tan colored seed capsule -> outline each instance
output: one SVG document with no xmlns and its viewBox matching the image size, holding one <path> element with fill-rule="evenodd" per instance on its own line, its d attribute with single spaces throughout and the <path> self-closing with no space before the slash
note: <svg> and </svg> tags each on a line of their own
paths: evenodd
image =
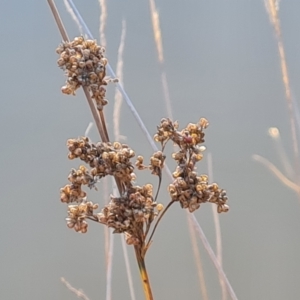
<svg viewBox="0 0 300 300">
<path fill-rule="evenodd" d="M 57 61 L 58 66 L 62 66 L 65 65 L 65 62 L 63 58 L 59 58 Z"/>
<path fill-rule="evenodd" d="M 90 72 L 89 75 L 89 79 L 94 80 L 98 79 L 97 78 L 97 74 L 94 72 Z"/>
<path fill-rule="evenodd" d="M 154 141 L 159 142 L 160 140 L 160 136 L 157 134 L 155 134 L 154 137 Z"/>
<path fill-rule="evenodd" d="M 76 63 L 75 63 L 73 64 L 72 65 L 70 69 L 72 70 L 70 71 L 76 71 L 78 67 Z"/>
<path fill-rule="evenodd" d="M 193 123 L 189 123 L 187 126 L 187 130 L 189 131 L 193 131 L 192 132 L 197 130 L 197 125 Z"/>
<path fill-rule="evenodd" d="M 229 210 L 229 206 L 226 204 L 225 203 L 222 207 L 223 212 L 228 212 Z"/>
<path fill-rule="evenodd" d="M 78 64 L 78 65 L 80 68 L 84 68 L 86 65 L 87 64 L 83 61 L 80 61 Z"/>
<path fill-rule="evenodd" d="M 176 188 L 173 184 L 170 184 L 168 188 L 169 193 L 172 194 L 173 194 L 177 193 Z"/>
<path fill-rule="evenodd" d="M 73 214 L 77 212 L 78 210 L 78 206 L 70 205 L 69 207 L 69 211 Z"/>
<path fill-rule="evenodd" d="M 204 156 L 200 153 L 197 153 L 199 154 L 195 154 L 193 157 L 197 160 L 195 161 L 200 161 L 203 157 Z"/>
<path fill-rule="evenodd" d="M 85 193 L 87 192 L 81 191 L 80 193 L 80 197 L 83 198 L 85 198 L 87 194 Z"/>
<path fill-rule="evenodd" d="M 77 57 L 74 55 L 72 55 L 71 57 L 70 55 L 69 62 L 73 64 L 74 63 L 76 62 L 77 64 Z"/>
<path fill-rule="evenodd" d="M 114 148 L 117 149 L 121 149 L 122 147 L 121 148 L 121 143 L 117 142 L 114 142 L 113 145 Z"/>
<path fill-rule="evenodd" d="M 81 36 L 79 37 L 75 37 L 73 41 L 73 45 L 75 46 L 76 45 L 82 44 L 84 40 L 85 39 Z"/>
<path fill-rule="evenodd" d="M 91 60 L 87 60 L 86 63 L 86 67 L 88 68 L 92 68 L 93 66 L 93 61 Z"/>
<path fill-rule="evenodd" d="M 63 86 L 61 89 L 62 93 L 69 95 L 73 93 L 74 92 L 70 86 Z"/>
<path fill-rule="evenodd" d="M 68 156 L 69 159 L 72 160 L 76 158 L 76 157 L 73 153 L 69 153 Z"/>
<path fill-rule="evenodd" d="M 101 61 L 101 62 L 105 67 L 107 65 L 108 61 L 106 58 L 102 58 Z"/>
<path fill-rule="evenodd" d="M 69 199 L 68 197 L 65 193 L 61 193 L 60 198 L 61 202 L 66 203 L 70 200 Z"/>
<path fill-rule="evenodd" d="M 143 156 L 137 156 L 137 160 L 139 163 L 143 163 Z"/>
<path fill-rule="evenodd" d="M 162 211 L 164 208 L 165 207 L 161 204 L 157 204 L 157 206 L 156 207 L 158 211 Z"/>
<path fill-rule="evenodd" d="M 208 119 L 202 118 L 199 120 L 199 126 L 205 129 L 206 128 L 208 127 L 209 123 L 207 120 Z"/>
<path fill-rule="evenodd" d="M 68 228 L 73 228 L 75 224 L 76 223 L 70 222 L 67 223 Z"/>
<path fill-rule="evenodd" d="M 80 156 L 82 153 L 82 149 L 80 148 L 76 148 L 78 149 L 75 149 L 74 153 L 76 156 Z"/>
<path fill-rule="evenodd" d="M 88 59 L 91 52 L 89 49 L 84 49 L 82 52 L 84 58 L 87 59 Z"/>
</svg>

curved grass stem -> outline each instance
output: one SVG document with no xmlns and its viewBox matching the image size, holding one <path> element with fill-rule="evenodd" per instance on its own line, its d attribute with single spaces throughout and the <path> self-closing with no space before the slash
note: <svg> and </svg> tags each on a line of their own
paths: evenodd
<svg viewBox="0 0 300 300">
<path fill-rule="evenodd" d="M 146 244 L 144 251 L 144 256 L 146 253 L 146 252 L 148 249 L 151 243 L 152 238 L 159 223 L 162 218 L 171 205 L 176 201 L 172 200 L 173 201 L 169 202 L 165 209 L 164 209 L 157 220 L 155 225 L 152 231 L 147 243 Z"/>
</svg>

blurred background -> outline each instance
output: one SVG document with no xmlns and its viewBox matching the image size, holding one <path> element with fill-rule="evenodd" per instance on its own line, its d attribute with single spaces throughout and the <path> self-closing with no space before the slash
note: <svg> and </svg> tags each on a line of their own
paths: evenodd
<svg viewBox="0 0 300 300">
<path fill-rule="evenodd" d="M 207 152 L 212 153 L 213 179 L 228 192 L 230 209 L 229 213 L 220 215 L 223 252 L 223 266 L 230 282 L 239 299 L 299 299 L 300 251 L 300 211 L 299 194 L 287 187 L 264 166 L 251 158 L 255 154 L 262 155 L 284 172 L 278 150 L 280 146 L 268 134 L 269 127 L 277 127 L 282 135 L 280 141 L 295 171 L 295 165 L 289 114 L 282 77 L 276 34 L 262 0 L 195 1 L 156 0 L 163 45 L 164 63 L 159 63 L 154 39 L 149 1 L 107 1 L 107 21 L 105 31 L 107 46 L 106 54 L 111 65 L 115 70 L 123 20 L 127 23 L 124 52 L 124 87 L 152 135 L 161 118 L 167 115 L 161 79 L 162 71 L 166 74 L 174 117 L 182 127 L 203 117 L 209 119 L 210 125 L 206 132 L 206 156 L 197 169 L 202 174 L 208 171 Z M 59 278 L 64 277 L 75 287 L 83 290 L 90 299 L 105 299 L 106 285 L 104 243 L 104 229 L 101 224 L 90 223 L 88 234 L 79 234 L 67 228 L 65 221 L 67 209 L 59 200 L 59 189 L 66 184 L 70 168 L 79 166 L 80 162 L 67 160 L 66 140 L 83 135 L 92 117 L 82 91 L 78 91 L 76 97 L 64 95 L 59 91 L 65 80 L 63 72 L 57 67 L 55 49 L 62 40 L 46 1 L 16 1 L 2 0 L 0 4 L 1 71 L 0 96 L 1 101 L 0 118 L 1 131 L 0 182 L 1 216 L 0 221 L 0 299 L 77 299 L 61 282 Z M 175 204 L 162 221 L 146 258 L 155 299 L 202 299 L 189 233 L 185 211 Z M 293 101 L 296 106 L 300 96 L 300 74 L 299 1 L 281 1 L 278 13 L 280 21 Z M 137 154 L 149 157 L 152 151 L 129 109 L 123 104 L 120 117 L 121 133 Z M 128 286 L 120 236 L 115 234 L 112 285 L 112 299 L 131 299 Z M 221 290 L 216 270 L 198 239 L 207 290 L 209 299 L 221 299 Z M 101 11 L 98 0 L 74 1 L 94 36 L 99 40 L 99 19 Z M 211 204 L 201 206 L 195 215 L 215 250 L 215 229 Z M 63 1 L 55 1 L 71 39 L 80 34 L 78 28 L 67 11 Z M 144 298 L 132 247 L 128 247 L 137 300 Z M 108 88 L 107 97 L 110 102 L 105 111 L 110 134 L 114 134 L 112 118 L 115 87 L 112 83 Z M 100 184 L 98 193 L 92 193 L 90 199 L 102 205 L 106 200 Z M 169 201 L 166 189 L 169 180 L 165 177 L 159 201 L 165 204 Z M 138 173 L 138 183 L 152 182 L 156 185 L 156 178 Z M 94 142 L 99 139 L 93 126 L 89 134 Z"/>
</svg>

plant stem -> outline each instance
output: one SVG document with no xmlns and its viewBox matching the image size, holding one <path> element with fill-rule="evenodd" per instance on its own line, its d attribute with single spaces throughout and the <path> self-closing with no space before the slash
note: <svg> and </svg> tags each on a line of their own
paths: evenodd
<svg viewBox="0 0 300 300">
<path fill-rule="evenodd" d="M 159 216 L 152 231 L 152 232 L 144 249 L 144 256 L 149 247 L 151 243 L 152 238 L 157 227 L 160 221 L 165 213 L 175 201 L 173 200 L 171 201 L 170 201 L 166 207 Z"/>
<path fill-rule="evenodd" d="M 136 258 L 138 263 L 140 274 L 141 279 L 146 300 L 153 300 L 153 297 L 149 279 L 145 263 L 144 258 L 141 253 L 141 247 L 139 246 L 134 246 Z"/>
</svg>

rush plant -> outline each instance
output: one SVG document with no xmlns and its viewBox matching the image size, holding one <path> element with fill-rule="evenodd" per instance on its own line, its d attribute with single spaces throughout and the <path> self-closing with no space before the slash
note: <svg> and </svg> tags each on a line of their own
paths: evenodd
<svg viewBox="0 0 300 300">
<path fill-rule="evenodd" d="M 142 155 L 136 156 L 135 152 L 129 145 L 110 140 L 105 120 L 104 109 L 108 102 L 105 97 L 107 84 L 117 80 L 106 77 L 106 69 L 108 62 L 105 56 L 105 49 L 93 40 L 79 36 L 70 41 L 64 29 L 54 6 L 51 6 L 63 37 L 63 41 L 56 50 L 59 57 L 57 61 L 58 66 L 65 72 L 67 78 L 65 85 L 60 89 L 64 94 L 75 95 L 77 89 L 83 88 L 93 115 L 101 140 L 97 142 L 93 142 L 85 136 L 68 139 L 67 146 L 69 151 L 68 159 L 78 159 L 83 163 L 76 169 L 72 169 L 68 176 L 68 182 L 60 191 L 60 200 L 67 205 L 67 226 L 77 232 L 86 233 L 88 229 L 88 222 L 92 221 L 106 226 L 112 229 L 114 233 L 123 235 L 128 245 L 133 245 L 146 299 L 151 300 L 153 296 L 145 263 L 145 257 L 149 249 L 155 232 L 160 221 L 171 205 L 176 203 L 191 213 L 200 208 L 202 204 L 209 202 L 215 204 L 219 213 L 228 211 L 226 191 L 222 189 L 215 183 L 210 183 L 207 175 L 197 173 L 196 166 L 203 159 L 205 130 L 208 126 L 208 122 L 204 117 L 195 123 L 191 123 L 180 129 L 177 121 L 173 121 L 168 118 L 163 118 L 157 127 L 153 137 L 154 141 L 160 146 L 160 150 L 154 152 L 146 164 Z M 107 176 L 112 177 L 118 189 L 118 194 L 111 195 L 107 205 L 101 207 L 89 199 L 86 190 L 97 189 L 98 181 Z M 159 203 L 159 193 L 163 174 L 162 170 L 166 167 L 166 160 L 165 149 L 168 143 L 172 143 L 174 151 L 170 157 L 176 162 L 176 168 L 172 174 L 173 180 L 168 187 L 170 199 L 167 203 Z M 138 179 L 135 170 L 148 171 L 157 178 L 158 182 L 156 191 L 151 183 L 137 185 Z"/>
</svg>

